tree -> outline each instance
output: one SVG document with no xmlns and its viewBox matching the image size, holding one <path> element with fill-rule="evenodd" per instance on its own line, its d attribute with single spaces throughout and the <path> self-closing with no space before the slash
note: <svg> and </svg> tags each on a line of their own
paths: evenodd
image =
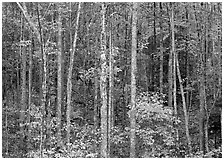
<svg viewBox="0 0 224 160">
<path fill-rule="evenodd" d="M 192 153 L 192 151 L 191 140 L 189 132 L 189 118 L 187 109 L 186 104 L 184 93 L 184 91 L 182 83 L 183 83 L 181 79 L 181 76 L 179 66 L 178 58 L 177 54 L 175 54 L 176 64 L 178 77 L 179 81 L 181 94 L 182 98 L 183 107 L 185 122 L 185 126 L 186 136 L 188 144 L 188 148 L 190 156 Z"/>
<path fill-rule="evenodd" d="M 160 9 L 160 22 L 159 20 L 160 32 L 161 36 L 160 41 L 160 93 L 163 93 L 163 30 L 162 23 L 163 25 L 162 14 L 162 2 L 159 3 Z"/>
<path fill-rule="evenodd" d="M 169 53 L 168 69 L 168 106 L 171 107 L 172 107 L 173 101 L 172 102 L 172 97 L 173 91 L 172 93 L 173 83 L 173 76 L 172 78 L 173 72 L 172 68 L 173 64 L 172 66 L 173 58 L 172 52 Z"/>
<path fill-rule="evenodd" d="M 58 65 L 57 82 L 57 122 L 57 135 L 58 145 L 62 144 L 61 143 L 61 111 L 62 95 L 62 34 L 61 36 L 62 29 L 62 25 L 61 10 L 60 4 L 58 4 L 58 14 L 59 12 L 58 19 Z"/>
<path fill-rule="evenodd" d="M 205 134 L 205 126 L 206 110 L 204 109 L 207 109 L 206 103 L 205 80 L 205 70 L 204 66 L 205 62 L 205 47 L 204 49 L 205 43 L 205 38 L 204 36 L 205 32 L 203 32 L 204 27 L 203 18 L 196 15 L 195 14 L 196 18 L 197 26 L 199 30 L 198 32 L 198 36 L 199 40 L 198 45 L 200 49 L 200 52 L 198 56 L 199 58 L 198 67 L 199 75 L 198 73 L 199 83 L 199 90 L 200 110 L 199 127 L 199 131 L 200 147 L 200 151 L 204 152 L 202 153 L 204 154 L 206 153 Z M 197 7 L 199 7 L 198 4 Z M 202 3 L 201 5 L 203 5 Z"/>
<path fill-rule="evenodd" d="M 28 137 L 29 149 L 31 146 L 31 114 L 30 116 L 31 112 L 32 96 L 32 74 L 33 62 L 34 46 L 34 38 L 31 36 L 30 35 L 31 39 L 31 43 L 29 53 L 29 85 L 28 89 L 29 93 L 28 102 L 28 124 L 29 122 L 28 131 Z"/>
<path fill-rule="evenodd" d="M 68 73 L 67 90 L 67 145 L 71 144 L 70 143 L 70 126 L 71 124 L 70 125 L 71 108 L 71 102 L 72 98 L 71 100 L 72 88 L 72 73 L 74 60 L 74 56 L 76 49 L 77 35 L 78 33 L 79 21 L 81 6 L 81 2 L 79 2 L 78 7 L 76 20 L 75 33 L 73 41 L 73 48 L 71 50 L 69 65 Z M 70 36 L 71 36 L 73 35 L 70 34 Z M 73 38 L 69 37 L 71 38 L 71 39 Z M 69 146 L 68 147 L 69 149 Z"/>
<path fill-rule="evenodd" d="M 131 105 L 130 122 L 131 127 L 130 139 L 131 143 L 130 144 L 130 158 L 135 158 L 136 156 L 136 132 L 135 134 L 136 121 L 135 117 L 136 111 L 135 105 L 136 101 L 136 76 L 137 68 L 136 61 L 137 43 L 137 17 L 138 3 L 136 2 L 133 3 L 132 14 L 132 49 L 131 66 Z"/>
<path fill-rule="evenodd" d="M 221 111 L 222 107 L 221 72 L 221 44 L 222 40 L 221 27 L 221 3 L 138 3 L 135 10 L 133 3 L 34 3 L 30 2 L 26 3 L 4 2 L 2 6 L 2 88 L 3 92 L 2 119 L 2 147 L 3 157 L 68 157 L 72 158 L 79 157 L 145 157 L 220 157 L 221 151 Z M 201 147 L 201 151 L 196 149 Z"/>
<path fill-rule="evenodd" d="M 95 55 L 95 65 L 94 80 L 94 124 L 95 128 L 98 128 L 99 126 L 99 113 L 98 109 L 99 111 L 98 106 L 98 87 L 99 89 L 98 84 L 99 78 L 98 73 L 97 62 L 97 58 L 96 58 L 97 56 Z"/>
<path fill-rule="evenodd" d="M 41 58 L 40 69 L 40 80 L 42 83 L 42 92 L 40 92 L 41 106 L 42 115 L 41 120 L 41 133 L 40 138 L 41 136 L 40 145 L 40 157 L 43 157 L 43 141 L 44 123 L 45 115 L 47 92 L 47 57 L 45 52 L 44 51 L 43 33 L 42 26 L 40 21 L 39 6 L 39 2 L 37 5 L 37 15 L 39 31 L 40 41 Z"/>
<path fill-rule="evenodd" d="M 21 136 L 21 142 L 22 154 L 27 154 L 26 153 L 26 149 L 25 134 L 25 125 L 24 127 L 25 119 L 25 113 L 27 105 L 27 101 L 26 90 L 27 86 L 26 88 L 26 58 L 27 60 L 26 51 L 26 47 L 24 39 L 24 21 L 22 17 L 21 20 L 21 39 L 20 44 L 22 47 L 21 46 L 22 62 L 22 74 L 21 72 L 22 78 L 22 89 L 21 87 L 22 92 L 21 103 L 20 120 Z M 21 155 L 23 156 L 25 155 Z"/>
<path fill-rule="evenodd" d="M 101 37 L 101 66 L 100 85 L 100 89 L 102 102 L 101 111 L 101 128 L 102 136 L 101 153 L 101 157 L 107 158 L 108 156 L 108 120 L 107 101 L 107 93 L 106 88 L 107 80 L 107 70 L 106 51 L 106 42 L 105 21 L 106 7 L 104 3 L 101 3 L 101 15 L 102 21 L 101 19 L 102 24 Z"/>
<path fill-rule="evenodd" d="M 174 114 L 176 119 L 174 123 L 175 123 L 176 127 L 177 126 L 177 122 L 176 122 L 178 118 L 177 107 L 177 102 L 176 97 L 177 99 L 176 92 L 176 88 L 177 90 L 176 85 L 176 63 L 175 54 L 176 56 L 175 49 L 175 32 L 174 27 L 175 29 L 174 20 L 174 5 L 176 4 L 172 3 L 171 6 L 171 19 L 170 23 L 171 29 L 171 39 L 172 45 L 171 43 L 172 50 L 171 48 L 171 53 L 173 56 L 173 73 L 172 78 L 173 76 L 173 98 L 174 110 Z M 178 128 L 176 128 L 176 145 L 179 146 L 179 135 Z"/>
<path fill-rule="evenodd" d="M 112 34 L 113 36 L 112 31 L 112 24 L 110 24 L 110 32 L 109 49 L 109 85 L 108 102 L 108 141 L 110 142 L 110 136 L 111 130 L 114 125 L 114 121 L 113 116 L 114 112 L 113 101 L 113 94 L 114 78 L 113 80 L 114 76 L 114 69 L 113 62 L 114 64 L 113 53 L 113 43 L 112 38 L 113 40 Z M 108 152 L 110 155 L 110 143 L 108 145 Z"/>
</svg>

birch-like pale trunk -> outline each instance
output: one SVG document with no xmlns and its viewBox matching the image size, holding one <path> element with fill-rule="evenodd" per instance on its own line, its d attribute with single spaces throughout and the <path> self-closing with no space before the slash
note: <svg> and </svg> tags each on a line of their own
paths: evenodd
<svg viewBox="0 0 224 160">
<path fill-rule="evenodd" d="M 173 99 L 174 111 L 174 115 L 176 118 L 175 122 L 174 122 L 175 124 L 176 136 L 176 145 L 179 146 L 179 135 L 178 128 L 176 128 L 177 127 L 177 123 L 176 121 L 178 117 L 177 108 L 176 91 L 177 88 L 176 83 L 176 62 L 175 55 L 176 57 L 175 48 L 175 34 L 174 17 L 174 4 L 172 4 L 171 9 L 171 19 L 170 23 L 171 29 L 171 53 L 173 56 L 173 74 L 172 72 L 173 78 Z"/>
<path fill-rule="evenodd" d="M 42 92 L 40 92 L 41 106 L 41 110 L 42 114 L 41 121 L 40 145 L 40 156 L 42 159 L 43 155 L 43 147 L 44 141 L 43 143 L 44 137 L 43 138 L 44 130 L 44 122 L 45 116 L 46 102 L 47 96 L 46 98 L 47 92 L 47 56 L 44 51 L 44 44 L 43 39 L 42 26 L 40 20 L 39 5 L 41 4 L 37 3 L 37 17 L 39 30 L 40 42 L 41 57 L 40 70 L 40 80 L 42 83 Z"/>
<path fill-rule="evenodd" d="M 70 125 L 71 108 L 71 102 L 72 98 L 71 100 L 72 90 L 72 74 L 73 68 L 74 56 L 76 48 L 77 34 L 79 25 L 79 21 L 81 6 L 81 2 L 79 2 L 78 7 L 76 21 L 75 29 L 75 33 L 73 43 L 73 48 L 71 50 L 69 65 L 68 73 L 67 88 L 67 114 L 66 112 L 67 118 L 67 140 L 68 150 L 70 147 L 69 148 L 70 141 L 70 127 L 71 123 Z M 71 37 L 69 38 L 73 39 Z M 71 34 L 69 35 L 71 36 Z"/>
<path fill-rule="evenodd" d="M 58 61 L 57 78 L 57 142 L 59 146 L 61 142 L 61 113 L 62 97 L 62 21 L 61 14 L 62 10 L 60 6 L 60 4 L 58 4 L 58 57 L 57 55 Z"/>
<path fill-rule="evenodd" d="M 30 46 L 29 57 L 29 83 L 28 90 L 29 94 L 28 101 L 28 125 L 29 123 L 28 128 L 28 137 L 29 149 L 31 146 L 31 122 L 30 117 L 31 119 L 30 111 L 31 113 L 32 92 L 32 74 L 33 62 L 34 46 L 34 38 L 31 36 L 32 41 Z"/>
<path fill-rule="evenodd" d="M 101 134 L 102 138 L 101 151 L 101 157 L 103 158 L 107 158 L 108 156 L 108 118 L 107 99 L 107 93 L 106 89 L 107 83 L 107 69 L 106 50 L 106 40 L 105 21 L 106 7 L 104 3 L 101 3 L 101 17 L 102 21 L 101 26 L 102 27 L 101 34 L 101 66 L 100 85 L 100 90 L 102 102 L 101 111 Z"/>
<path fill-rule="evenodd" d="M 131 102 L 130 121 L 131 128 L 130 139 L 130 158 L 135 158 L 136 156 L 136 128 L 135 130 L 136 124 L 136 81 L 137 63 L 136 61 L 137 57 L 136 58 L 137 50 L 137 16 L 138 4 L 137 2 L 133 2 L 132 15 L 132 48 L 131 67 Z"/>
<path fill-rule="evenodd" d="M 22 47 L 21 46 L 22 63 L 22 71 L 21 75 L 22 77 L 22 84 L 21 89 L 22 93 L 21 98 L 21 103 L 20 118 L 20 122 L 21 138 L 21 145 L 22 155 L 23 157 L 26 152 L 25 141 L 25 129 L 24 125 L 25 121 L 25 114 L 27 106 L 26 101 L 27 96 L 26 93 L 26 69 L 27 71 L 26 62 L 27 58 L 26 53 L 26 47 L 24 43 L 23 44 L 24 39 L 24 35 L 23 31 L 24 27 L 24 21 L 22 17 L 21 19 L 21 42 L 20 40 Z"/>
</svg>

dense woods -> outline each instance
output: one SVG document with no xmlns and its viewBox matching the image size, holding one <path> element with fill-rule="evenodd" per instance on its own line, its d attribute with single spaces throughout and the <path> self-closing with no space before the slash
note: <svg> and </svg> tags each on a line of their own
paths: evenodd
<svg viewBox="0 0 224 160">
<path fill-rule="evenodd" d="M 58 3 L 30 2 L 2 2 L 2 156 L 14 158 L 31 157 L 52 158 L 57 157 L 108 158 L 191 157 L 222 157 L 221 117 L 222 104 L 222 3 L 199 2 L 195 3 L 178 2 L 133 2 L 120 3 L 104 2 L 70 2 Z"/>
</svg>

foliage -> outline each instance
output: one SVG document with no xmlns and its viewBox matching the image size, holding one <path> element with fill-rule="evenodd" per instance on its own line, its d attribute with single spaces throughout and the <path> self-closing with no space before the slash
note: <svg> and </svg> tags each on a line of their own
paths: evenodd
<svg viewBox="0 0 224 160">
<path fill-rule="evenodd" d="M 167 82 L 168 72 L 168 59 L 170 52 L 171 44 L 169 8 L 170 3 L 161 3 L 162 12 L 160 17 L 160 3 L 145 2 L 140 4 L 138 10 L 137 39 L 138 43 L 137 62 L 138 69 L 136 79 L 138 92 L 136 102 L 136 116 L 137 124 L 136 129 L 137 157 L 221 157 L 222 148 L 214 149 L 221 146 L 221 123 L 222 95 L 221 86 L 222 70 L 221 59 L 222 54 L 221 49 L 222 36 L 221 3 L 175 3 L 175 48 L 178 54 L 181 76 L 187 103 L 189 118 L 189 127 L 193 150 L 193 155 L 188 155 L 185 135 L 184 118 L 179 87 L 177 87 L 177 94 L 178 120 L 173 115 L 173 108 L 168 108 L 166 100 L 169 86 Z M 72 80 L 73 85 L 72 92 L 72 109 L 71 144 L 66 145 L 66 98 L 67 72 L 71 50 L 73 45 L 70 40 L 74 35 L 74 24 L 77 11 L 77 3 L 39 3 L 27 2 L 20 5 L 26 5 L 27 13 L 38 30 L 41 28 L 43 33 L 44 50 L 47 57 L 47 99 L 43 130 L 43 156 L 47 158 L 60 157 L 99 157 L 101 138 L 100 131 L 92 126 L 94 122 L 95 90 L 99 93 L 99 88 L 94 88 L 96 72 L 101 71 L 99 66 L 101 21 L 99 3 L 82 3 L 82 7 L 78 32 L 77 45 L 75 53 Z M 3 157 L 40 157 L 40 142 L 41 122 L 43 115 L 40 104 L 41 98 L 41 59 L 40 44 L 18 6 L 16 2 L 2 2 L 2 9 L 2 124 L 2 146 Z M 131 17 L 132 3 L 104 3 L 107 5 L 106 20 L 107 54 L 110 50 L 109 34 L 112 30 L 112 36 L 114 63 L 114 83 L 113 94 L 115 124 L 111 132 L 111 157 L 129 157 L 130 143 L 130 129 L 128 121 L 130 94 L 130 69 L 131 62 L 130 58 L 131 44 Z M 210 152 L 205 154 L 199 152 L 199 80 L 199 57 L 202 53 L 201 51 L 205 52 L 206 88 L 206 98 L 209 116 L 209 146 Z M 62 136 L 61 145 L 57 145 L 57 120 L 56 116 L 57 82 L 58 26 L 57 22 L 58 16 L 57 4 L 63 9 L 62 18 L 63 66 L 62 70 L 63 76 L 62 84 L 63 88 L 62 111 Z M 32 71 L 32 93 L 31 106 L 26 106 L 25 115 L 25 124 L 20 126 L 21 100 L 22 65 L 21 54 L 27 54 L 27 76 L 29 67 L 29 57 L 31 37 L 34 39 L 34 43 L 32 56 L 33 60 Z M 159 89 L 160 41 L 162 41 L 163 47 L 163 94 L 156 93 Z M 102 102 L 98 93 L 96 103 L 99 112 Z M 175 142 L 175 129 L 179 128 L 179 143 Z M 31 125 L 31 138 L 28 144 L 28 125 Z M 27 149 L 27 155 L 23 155 L 21 150 L 25 145 Z M 40 24 L 38 24 L 37 5 L 39 9 Z M 205 40 L 201 42 L 200 33 L 203 33 Z M 20 127 L 25 127 L 25 133 L 21 133 Z M 207 29 L 201 32 L 201 25 Z M 31 120 L 30 124 L 28 120 L 29 113 Z M 49 135 L 45 134 L 49 128 Z M 178 125 L 173 125 L 174 120 Z M 29 82 L 27 77 L 27 89 Z M 145 92 L 147 90 L 156 92 Z M 203 44 L 205 48 L 201 50 Z M 25 50 L 21 50 L 22 45 Z M 162 21 L 161 27 L 159 21 Z M 109 59 L 107 55 L 107 63 Z"/>
<path fill-rule="evenodd" d="M 189 156 L 189 155 L 186 157 L 199 158 L 222 158 L 222 148 L 220 147 L 217 149 L 213 149 L 209 152 L 205 154 L 202 154 L 204 153 L 199 151 L 197 152 L 192 156 Z"/>
<path fill-rule="evenodd" d="M 157 93 L 151 92 L 153 93 L 142 92 L 137 96 L 136 107 L 136 117 L 137 121 L 136 132 L 137 140 L 136 138 L 137 144 L 137 153 L 139 157 L 158 157 L 165 156 L 169 155 L 172 151 L 171 150 L 174 145 L 174 141 L 173 134 L 174 128 L 172 124 L 174 118 L 172 115 L 172 110 L 166 106 L 163 105 L 164 101 L 164 96 Z M 111 136 L 112 145 L 111 143 L 112 153 L 114 157 L 129 157 L 129 142 L 130 130 L 129 126 L 124 129 L 118 127 L 114 127 Z M 164 153 L 160 153 L 162 149 Z"/>
</svg>

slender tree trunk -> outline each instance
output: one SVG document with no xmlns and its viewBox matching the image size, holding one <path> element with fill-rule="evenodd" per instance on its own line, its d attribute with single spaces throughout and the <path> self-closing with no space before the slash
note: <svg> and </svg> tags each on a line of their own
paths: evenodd
<svg viewBox="0 0 224 160">
<path fill-rule="evenodd" d="M 101 8 L 102 6 L 101 12 L 102 22 L 101 41 L 101 67 L 100 84 L 101 96 L 102 100 L 101 113 L 101 132 L 102 137 L 101 152 L 101 157 L 106 158 L 108 157 L 108 125 L 107 102 L 107 93 L 106 89 L 107 79 L 107 71 L 106 52 L 106 42 L 105 21 L 106 7 L 104 3 L 101 3 Z"/>
<path fill-rule="evenodd" d="M 29 123 L 28 130 L 28 138 L 29 148 L 31 148 L 31 122 L 30 117 L 31 119 L 30 114 L 31 110 L 32 98 L 32 71 L 33 65 L 32 67 L 33 63 L 32 65 L 33 61 L 33 57 L 32 57 L 34 53 L 34 39 L 31 35 L 31 42 L 32 40 L 29 53 L 29 85 L 28 92 L 29 90 L 28 105 L 28 125 Z"/>
<path fill-rule="evenodd" d="M 7 113 L 5 113 L 6 115 L 5 121 L 6 125 L 5 123 L 6 127 L 5 125 L 6 131 L 6 159 L 8 157 L 9 153 L 9 135 L 8 130 L 9 132 L 8 125 L 8 110 L 7 107 L 5 112 Z M 5 158 L 5 157 L 4 156 L 4 158 Z"/>
<path fill-rule="evenodd" d="M 95 70 L 94 85 L 94 124 L 95 128 L 98 128 L 99 126 L 99 118 L 98 114 L 99 116 L 98 112 L 99 114 L 98 109 L 98 80 L 99 82 L 98 74 L 97 61 L 97 57 L 95 54 Z"/>
<path fill-rule="evenodd" d="M 19 70 L 20 66 L 20 62 L 18 59 L 17 66 L 17 72 L 16 76 L 17 80 L 17 96 L 16 94 L 17 98 L 17 102 L 18 106 L 19 106 L 20 101 L 19 103 L 20 99 L 20 68 Z M 3 95 L 3 100 L 5 98 Z M 20 59 L 20 56 L 17 58 Z"/>
<path fill-rule="evenodd" d="M 39 3 L 37 3 L 37 15 L 39 30 L 40 40 L 41 56 L 41 60 L 40 75 L 40 80 L 42 83 L 42 92 L 40 92 L 41 96 L 41 110 L 42 114 L 41 121 L 41 125 L 40 146 L 40 157 L 43 157 L 43 147 L 44 141 L 43 137 L 44 131 L 44 125 L 45 113 L 46 103 L 47 85 L 47 57 L 45 53 L 44 52 L 44 44 L 43 40 L 42 27 L 40 21 L 39 7 Z"/>
<path fill-rule="evenodd" d="M 189 85 L 189 58 L 188 53 L 189 55 L 189 51 L 188 49 L 189 47 L 187 42 L 189 41 L 189 37 L 187 34 L 187 40 L 185 46 L 186 46 L 185 50 L 186 54 L 186 86 L 188 89 Z M 189 95 L 189 90 L 187 90 L 186 93 L 186 105 L 189 110 L 190 107 L 189 97 L 190 93 Z M 188 11 L 187 6 L 185 7 L 186 13 L 186 23 L 190 23 L 188 21 Z"/>
<path fill-rule="evenodd" d="M 177 108 L 176 93 L 176 87 L 177 89 L 176 84 L 176 63 L 175 54 L 176 56 L 175 49 L 175 32 L 174 27 L 175 29 L 174 22 L 174 4 L 172 4 L 171 15 L 171 40 L 172 44 L 171 47 L 172 45 L 171 53 L 173 56 L 173 98 L 174 110 L 174 114 L 177 120 L 178 116 Z M 178 128 L 176 128 L 176 143 L 178 149 L 180 147 L 178 147 L 179 145 L 179 137 Z M 175 119 L 175 127 L 177 127 L 177 123 Z"/>
<path fill-rule="evenodd" d="M 207 34 L 203 31 L 205 31 L 205 27 L 204 22 L 202 17 L 201 17 L 199 26 L 201 30 L 200 34 L 199 32 L 200 37 L 199 35 L 200 44 L 199 42 L 200 47 L 199 60 L 199 82 L 200 80 L 199 87 L 200 107 L 200 119 L 199 126 L 200 146 L 200 150 L 203 151 L 204 155 L 206 152 L 206 148 L 205 129 L 206 111 L 207 113 L 206 108 L 207 108 L 206 103 L 206 99 L 205 82 L 205 64 L 204 66 L 205 60 L 205 36 L 203 35 Z"/>
<path fill-rule="evenodd" d="M 188 144 L 189 154 L 192 154 L 191 137 L 190 139 L 189 128 L 189 118 L 187 110 L 186 103 L 185 99 L 183 86 L 182 83 L 179 64 L 178 60 L 178 56 L 177 54 L 175 55 L 177 71 L 180 87 L 181 93 L 183 105 L 183 109 L 184 113 L 185 124 L 186 136 Z"/>
<path fill-rule="evenodd" d="M 78 7 L 76 20 L 75 33 L 74 37 L 73 46 L 70 56 L 70 59 L 68 72 L 67 89 L 67 138 L 66 136 L 67 140 L 68 150 L 70 147 L 69 148 L 70 143 L 70 123 L 71 107 L 71 102 L 72 98 L 71 100 L 72 88 L 72 72 L 73 68 L 74 56 L 76 48 L 77 35 L 79 23 L 80 12 L 81 8 L 81 2 L 79 2 Z M 72 40 L 71 36 L 72 36 L 70 32 L 70 37 Z"/>
<path fill-rule="evenodd" d="M 202 70 L 202 58 L 201 60 L 202 55 L 200 55 L 200 78 L 199 76 L 200 82 L 199 90 L 200 100 L 200 120 L 199 129 L 200 135 L 199 133 L 200 137 L 200 150 L 204 152 L 202 153 L 205 153 L 205 145 L 204 124 L 205 113 L 204 108 L 205 104 L 204 97 L 204 78 Z"/>
<path fill-rule="evenodd" d="M 137 57 L 136 58 L 137 46 L 137 17 L 138 3 L 136 2 L 133 3 L 132 18 L 132 50 L 131 67 L 131 104 L 130 121 L 131 128 L 130 139 L 131 143 L 130 144 L 130 158 L 135 158 L 136 156 L 136 132 L 135 134 L 136 121 L 135 117 L 136 111 L 136 102 L 135 104 L 136 96 L 136 79 L 137 65 L 136 61 Z"/>
<path fill-rule="evenodd" d="M 169 54 L 168 70 L 168 105 L 171 109 L 173 106 L 172 107 L 173 103 L 172 98 L 173 100 L 172 96 L 173 92 L 172 94 L 173 82 L 172 78 L 173 80 L 172 74 L 173 76 L 172 71 L 172 66 L 173 56 L 171 51 Z M 171 25 L 171 21 L 170 19 L 170 23 Z"/>
<path fill-rule="evenodd" d="M 149 56 L 148 61 L 148 86 L 149 84 L 148 89 L 148 91 L 152 91 L 153 85 L 152 87 L 153 75 L 153 62 L 154 64 L 153 58 L 153 54 L 151 50 L 148 50 L 149 54 L 148 52 Z M 148 20 L 148 26 L 150 29 L 151 25 L 151 20 Z M 149 44 L 152 43 L 149 38 L 148 41 Z M 148 9 L 151 10 L 150 4 L 149 6 L 148 4 Z"/>
<path fill-rule="evenodd" d="M 127 111 L 126 107 L 128 104 L 128 78 L 127 80 L 128 72 L 128 59 L 127 54 L 128 52 L 125 52 L 126 56 L 124 56 L 124 58 L 123 65 L 125 66 L 124 69 L 124 73 L 122 77 L 122 84 L 123 82 L 122 86 L 123 90 L 122 89 L 123 94 L 122 92 L 124 98 L 123 99 L 123 104 L 124 104 L 122 108 L 123 108 L 122 121 L 122 126 L 124 129 L 127 123 L 127 116 L 126 118 Z M 126 24 L 125 27 L 125 36 L 124 49 L 127 51 L 128 51 L 128 45 L 127 47 L 128 41 L 128 36 L 129 38 L 128 31 L 128 24 Z M 126 21 L 130 20 L 128 18 L 128 12 L 125 12 L 125 19 Z"/>
<path fill-rule="evenodd" d="M 151 55 L 151 62 L 149 63 L 152 63 L 151 69 L 152 77 L 150 87 L 152 90 L 153 92 L 155 89 L 155 85 L 154 78 L 155 74 L 154 70 L 155 72 L 154 66 L 155 68 L 154 63 L 155 65 L 154 60 L 154 55 L 157 51 L 157 43 L 156 28 L 156 2 L 154 2 L 154 8 L 153 6 L 154 10 L 154 23 L 153 23 L 154 25 L 153 30 L 154 28 L 153 32 L 154 36 L 153 45 L 154 46 L 153 49 L 153 53 Z"/>
<path fill-rule="evenodd" d="M 110 73 L 111 73 L 109 78 L 110 80 L 110 95 L 111 93 L 110 99 L 111 103 L 110 101 L 111 105 L 111 116 L 110 118 L 109 116 L 110 120 L 111 125 L 109 126 L 113 127 L 114 125 L 114 55 L 113 51 L 114 53 L 113 48 L 113 25 L 111 24 L 110 42 L 110 52 L 109 63 Z"/>
<path fill-rule="evenodd" d="M 22 47 L 20 44 L 20 54 L 18 55 L 17 68 L 17 104 L 19 107 L 20 103 L 20 94 L 21 96 L 20 89 L 20 57 L 22 53 Z M 21 33 L 20 37 L 20 41 L 22 41 L 22 16 L 23 18 L 22 13 L 20 13 L 21 19 L 21 28 L 20 35 Z"/>
<path fill-rule="evenodd" d="M 205 45 L 204 50 L 205 48 L 204 57 L 204 66 L 203 64 L 204 68 L 204 82 L 205 80 L 204 87 L 204 99 L 205 103 L 204 107 L 205 113 L 204 128 L 205 140 L 205 150 L 207 154 L 209 152 L 208 143 L 208 120 L 207 122 L 208 118 L 207 119 L 208 115 L 207 102 L 206 93 L 206 87 L 207 77 L 206 73 L 209 66 L 207 66 L 207 59 L 209 52 L 209 41 L 208 43 L 209 37 L 208 38 L 209 34 L 208 24 L 208 19 L 203 18 L 205 22 L 204 21 L 205 25 Z M 204 7 L 207 11 L 207 3 L 205 3 L 205 4 L 206 6 Z"/>
<path fill-rule="evenodd" d="M 113 112 L 114 114 L 113 105 L 113 91 L 114 83 L 113 79 L 114 75 L 113 66 L 114 61 L 113 56 L 113 52 L 112 31 L 112 25 L 111 23 L 110 29 L 110 33 L 109 48 L 110 52 L 109 53 L 109 92 L 108 99 L 109 97 L 108 104 L 108 142 L 110 142 L 110 136 L 111 130 L 114 124 L 113 123 Z M 110 143 L 108 143 L 108 157 L 110 157 Z"/>
<path fill-rule="evenodd" d="M 200 149 L 204 154 L 205 152 L 204 147 L 205 149 L 204 132 L 204 101 L 203 92 L 203 80 L 204 80 L 202 75 L 202 53 L 201 55 L 203 49 L 202 38 L 202 32 L 200 32 L 202 23 L 198 17 L 196 10 L 198 9 L 198 5 L 200 5 L 196 3 L 196 5 L 194 9 L 195 15 L 195 20 L 197 25 L 198 35 L 198 48 L 200 48 L 200 52 L 198 54 L 199 63 L 198 67 L 199 75 L 198 73 L 199 83 L 199 94 L 200 108 L 199 115 L 200 113 L 199 122 L 199 133 Z"/>
<path fill-rule="evenodd" d="M 25 114 L 27 106 L 26 101 L 27 96 L 26 93 L 26 62 L 27 57 L 26 56 L 26 46 L 22 46 L 21 55 L 22 53 L 22 74 L 21 72 L 22 78 L 22 84 L 21 88 L 22 92 L 21 103 L 20 120 L 21 139 L 21 144 L 22 154 L 22 158 L 26 152 L 26 148 L 25 143 L 26 145 L 25 138 L 25 129 L 24 125 L 25 121 Z M 23 40 L 24 42 L 23 29 L 24 22 L 22 19 L 21 26 L 21 38 L 22 36 L 21 41 L 22 39 L 21 43 L 21 45 Z"/>
<path fill-rule="evenodd" d="M 162 19 L 162 2 L 160 2 L 160 19 L 159 23 L 160 27 L 160 32 L 161 36 L 160 41 L 160 93 L 163 93 L 163 34 Z"/>
<path fill-rule="evenodd" d="M 60 6 L 60 4 L 58 4 L 58 62 L 57 79 L 57 140 L 58 146 L 60 146 L 61 140 L 61 113 L 62 97 L 62 21 L 61 14 L 62 10 Z"/>
</svg>

